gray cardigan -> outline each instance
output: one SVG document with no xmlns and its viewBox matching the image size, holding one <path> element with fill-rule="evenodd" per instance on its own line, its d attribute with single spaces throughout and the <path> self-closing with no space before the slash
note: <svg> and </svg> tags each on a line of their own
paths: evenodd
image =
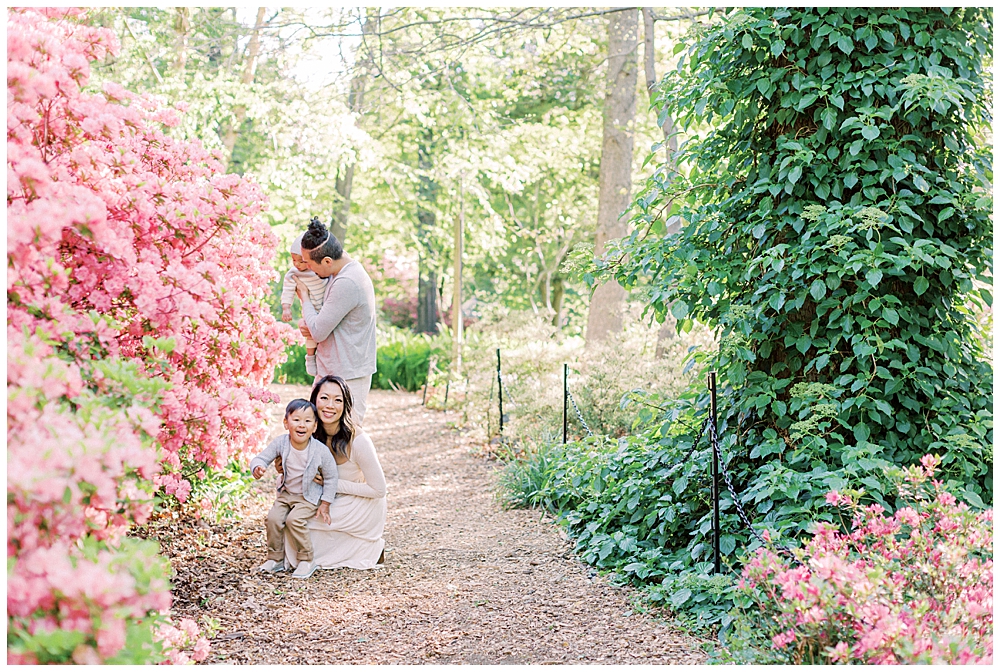
<svg viewBox="0 0 1000 672">
<path fill-rule="evenodd" d="M 336 463 L 329 449 L 315 438 L 311 438 L 307 446 L 308 456 L 307 464 L 303 476 L 303 497 L 312 504 L 317 505 L 321 499 L 329 503 L 333 502 L 337 491 L 338 471 Z M 283 464 L 287 464 L 288 455 L 292 448 L 288 434 L 284 434 L 271 441 L 265 449 L 251 460 L 250 472 L 257 466 L 267 467 L 280 455 Z M 313 481 L 318 472 L 322 474 L 324 482 L 321 486 Z M 284 487 L 284 479 L 280 478 L 277 489 L 280 493 Z"/>
</svg>

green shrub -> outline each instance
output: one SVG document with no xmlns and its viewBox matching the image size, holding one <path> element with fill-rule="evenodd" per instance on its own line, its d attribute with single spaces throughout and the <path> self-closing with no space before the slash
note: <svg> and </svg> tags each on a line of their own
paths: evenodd
<svg viewBox="0 0 1000 672">
<path fill-rule="evenodd" d="M 680 174 L 658 168 L 635 203 L 635 233 L 608 255 L 625 257 L 613 274 L 628 288 L 652 284 L 651 309 L 676 316 L 682 329 L 697 321 L 721 332 L 721 348 L 714 364 L 729 398 L 730 425 L 743 416 L 747 450 L 732 467 L 752 502 L 772 500 L 784 518 L 804 519 L 801 503 L 815 496 L 814 484 L 833 477 L 865 486 L 874 500 L 884 504 L 891 487 L 884 475 L 889 466 L 911 463 L 927 452 L 943 453 L 943 478 L 957 489 L 968 489 L 970 502 L 992 502 L 992 372 L 974 314 L 991 302 L 991 159 L 983 134 L 990 124 L 987 63 L 992 57 L 990 9 L 747 8 L 726 13 L 720 23 L 700 31 L 681 68 L 663 80 L 661 101 L 680 126 L 695 130 L 714 120 L 714 128 L 687 143 L 679 154 Z M 667 236 L 659 213 L 670 204 L 682 226 Z"/>
<path fill-rule="evenodd" d="M 274 377 L 272 382 L 283 384 L 296 384 L 311 385 L 315 377 L 306 372 L 305 363 L 306 349 L 304 345 L 294 344 L 285 348 L 285 361 L 276 368 Z"/>
<path fill-rule="evenodd" d="M 497 347 L 500 351 L 504 390 L 505 438 L 523 445 L 561 440 L 563 421 L 563 364 L 569 364 L 569 388 L 587 425 L 596 433 L 620 437 L 634 430 L 648 415 L 639 416 L 635 410 L 642 404 L 622 400 L 628 398 L 676 397 L 699 374 L 700 364 L 696 361 L 684 362 L 689 354 L 712 347 L 713 339 L 706 330 L 696 330 L 670 341 L 663 357 L 656 358 L 656 332 L 633 311 L 628 316 L 624 330 L 605 344 L 585 348 L 582 337 L 566 337 L 543 317 L 527 311 L 510 312 L 497 321 L 482 321 L 469 330 L 463 352 L 463 381 L 457 392 L 465 425 L 483 442 L 498 432 Z M 587 435 L 570 405 L 569 436 L 574 439 Z"/>
<path fill-rule="evenodd" d="M 247 464 L 240 460 L 232 460 L 222 468 L 214 470 L 195 480 L 190 497 L 191 501 L 197 503 L 203 511 L 202 515 L 211 515 L 217 524 L 224 519 L 230 519 L 237 515 L 240 503 L 246 499 L 252 489 L 253 477 Z"/>
<path fill-rule="evenodd" d="M 377 371 L 372 380 L 372 387 L 378 389 L 400 389 L 415 391 L 421 388 L 427 379 L 430 361 L 433 357 L 438 363 L 438 368 L 446 369 L 450 361 L 448 333 L 445 329 L 439 335 L 416 334 L 404 329 L 391 328 L 384 330 L 380 329 L 378 334 Z"/>
</svg>

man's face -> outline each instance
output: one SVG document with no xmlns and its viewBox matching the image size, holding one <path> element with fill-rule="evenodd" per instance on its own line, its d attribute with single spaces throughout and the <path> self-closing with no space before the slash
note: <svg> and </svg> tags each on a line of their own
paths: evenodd
<svg viewBox="0 0 1000 672">
<path fill-rule="evenodd" d="M 303 253 L 302 257 L 306 263 L 309 270 L 313 271 L 318 276 L 322 278 L 330 277 L 333 273 L 332 266 L 333 260 L 329 257 L 325 257 L 319 262 L 314 261 L 311 256 L 309 250 L 303 249 Z"/>
</svg>

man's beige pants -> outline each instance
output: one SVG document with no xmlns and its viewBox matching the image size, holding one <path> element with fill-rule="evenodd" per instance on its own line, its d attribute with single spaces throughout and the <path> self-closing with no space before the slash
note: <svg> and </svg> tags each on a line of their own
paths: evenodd
<svg viewBox="0 0 1000 672">
<path fill-rule="evenodd" d="M 372 375 L 345 380 L 351 392 L 353 407 L 352 417 L 358 425 L 362 425 L 367 406 L 367 397 L 371 388 Z"/>
<path fill-rule="evenodd" d="M 308 532 L 307 523 L 316 514 L 318 506 L 310 503 L 300 494 L 293 494 L 283 490 L 279 492 L 275 502 L 267 515 L 266 524 L 268 549 L 267 558 L 278 562 L 284 560 L 284 529 L 288 529 L 296 548 L 298 562 L 313 561 L 313 547 Z"/>
</svg>

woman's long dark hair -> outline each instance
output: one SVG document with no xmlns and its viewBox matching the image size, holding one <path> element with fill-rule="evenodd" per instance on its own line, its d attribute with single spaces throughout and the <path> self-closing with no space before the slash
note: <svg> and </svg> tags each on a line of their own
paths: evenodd
<svg viewBox="0 0 1000 672">
<path fill-rule="evenodd" d="M 313 437 L 329 448 L 334 456 L 347 457 L 347 451 L 357 431 L 352 418 L 353 400 L 350 389 L 346 383 L 341 377 L 333 375 L 326 375 L 315 383 L 311 395 L 310 400 L 315 408 L 321 386 L 327 383 L 336 383 L 341 390 L 344 401 L 344 407 L 340 422 L 339 432 L 332 436 L 328 436 L 317 411 L 318 425 Z"/>
</svg>

